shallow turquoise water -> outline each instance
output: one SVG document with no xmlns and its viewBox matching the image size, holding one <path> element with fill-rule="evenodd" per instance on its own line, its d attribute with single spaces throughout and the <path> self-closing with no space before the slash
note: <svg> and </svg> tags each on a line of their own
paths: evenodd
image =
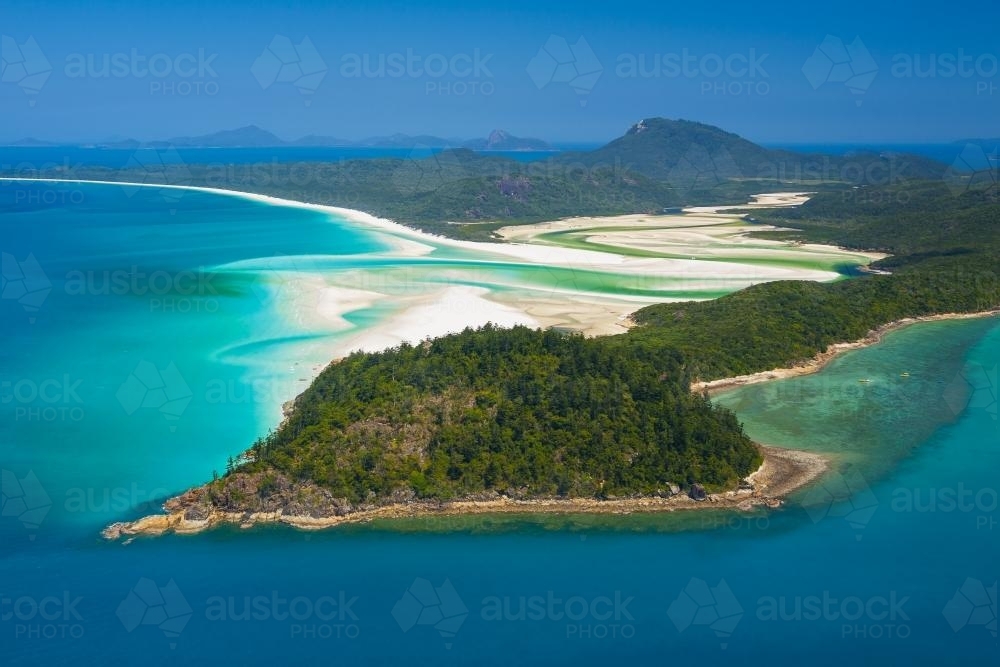
<svg viewBox="0 0 1000 667">
<path fill-rule="evenodd" d="M 4 503 L 0 524 L 0 652 L 6 664 L 309 664 L 336 660 L 344 664 L 525 664 L 693 661 L 702 664 L 800 662 L 841 665 L 864 660 L 918 664 L 995 661 L 995 589 L 1000 552 L 996 498 L 1000 445 L 996 408 L 1000 329 L 994 320 L 917 325 L 888 336 L 882 345 L 845 355 L 815 376 L 740 389 L 717 399 L 737 410 L 753 436 L 765 442 L 833 452 L 837 472 L 781 510 L 767 513 L 561 519 L 472 518 L 352 527 L 312 534 L 272 528 L 106 544 L 95 535 L 101 524 L 148 510 L 149 499 L 203 480 L 268 425 L 279 383 L 265 385 L 261 396 L 247 395 L 247 377 L 273 378 L 272 358 L 293 358 L 304 334 L 273 314 L 269 293 L 249 274 L 229 273 L 210 291 L 156 294 L 68 294 L 62 282 L 71 270 L 182 273 L 193 267 L 312 252 L 333 243 L 348 260 L 383 250 L 378 241 L 313 214 L 192 193 L 166 207 L 162 200 L 98 185 L 72 206 L 18 203 L 16 189 L 0 188 L 2 249 L 20 261 L 33 252 L 53 287 L 37 311 L 10 297 L 0 300 L 4 346 L 0 346 L 0 446 Z M 819 618 L 795 617 L 795 600 L 832 598 Z M 137 390 L 129 375 L 152 381 L 142 360 L 151 363 L 169 391 Z M 785 597 L 785 619 L 770 620 L 769 609 Z M 191 396 L 170 380 L 173 362 Z M 421 578 L 437 589 L 424 600 Z M 248 596 L 254 613 L 240 621 Z"/>
</svg>

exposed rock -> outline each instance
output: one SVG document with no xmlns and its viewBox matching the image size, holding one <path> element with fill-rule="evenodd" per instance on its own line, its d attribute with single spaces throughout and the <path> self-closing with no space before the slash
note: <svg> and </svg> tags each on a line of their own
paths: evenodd
<svg viewBox="0 0 1000 667">
<path fill-rule="evenodd" d="M 400 489 L 382 498 L 353 504 L 345 498 L 334 498 L 330 492 L 310 482 L 295 481 L 277 472 L 236 472 L 221 480 L 188 491 L 163 503 L 167 514 L 147 516 L 131 522 L 111 524 L 101 533 L 109 540 L 128 539 L 135 535 L 192 534 L 226 524 L 247 527 L 264 523 L 281 523 L 305 530 L 314 530 L 351 523 L 432 515 L 486 514 L 507 512 L 604 513 L 626 514 L 634 512 L 674 511 L 702 507 L 728 507 L 744 510 L 760 505 L 779 507 L 782 496 L 812 481 L 827 469 L 827 459 L 812 453 L 763 447 L 764 464 L 748 478 L 755 488 L 751 494 L 729 491 L 709 496 L 701 484 L 692 484 L 685 495 L 676 484 L 669 484 L 648 496 L 637 495 L 608 499 L 595 497 L 599 490 L 595 485 L 593 497 L 533 497 L 524 487 L 476 493 L 456 500 L 421 500 L 409 489 Z"/>
<path fill-rule="evenodd" d="M 206 504 L 195 504 L 184 509 L 184 519 L 190 521 L 200 521 L 207 520 L 211 515 L 211 507 Z"/>
<path fill-rule="evenodd" d="M 532 188 L 531 182 L 526 177 L 520 176 L 513 177 L 507 176 L 503 176 L 497 183 L 500 193 L 504 196 L 512 198 L 518 201 L 525 201 Z"/>
</svg>

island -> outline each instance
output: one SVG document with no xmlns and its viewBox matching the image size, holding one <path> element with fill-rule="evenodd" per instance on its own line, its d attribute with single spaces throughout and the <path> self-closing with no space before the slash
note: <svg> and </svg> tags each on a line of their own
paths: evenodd
<svg viewBox="0 0 1000 667">
<path fill-rule="evenodd" d="M 762 245 L 775 241 L 847 249 L 872 262 L 863 271 L 841 266 L 842 280 L 823 283 L 801 280 L 766 281 L 713 300 L 660 303 L 634 311 L 618 334 L 590 337 L 571 331 L 489 326 L 376 352 L 357 352 L 331 363 L 288 408 L 279 427 L 235 456 L 223 474 L 166 502 L 166 513 L 110 526 L 105 537 L 197 531 L 219 525 L 281 522 L 305 528 L 432 513 L 511 512 L 640 512 L 712 507 L 778 506 L 786 495 L 816 479 L 831 463 L 816 456 L 754 444 L 733 414 L 713 404 L 710 393 L 721 386 L 764 380 L 818 368 L 837 351 L 874 342 L 888 329 L 920 319 L 994 314 L 1000 307 L 1000 205 L 995 185 L 976 184 L 930 160 L 892 155 L 810 156 L 766 149 L 717 128 L 690 122 L 648 118 L 602 149 L 528 164 L 460 150 L 427 158 L 412 173 L 431 167 L 439 180 L 432 190 L 387 192 L 382 183 L 414 166 L 395 160 L 363 160 L 313 166 L 316 191 L 337 192 L 349 182 L 359 207 L 420 230 L 452 238 L 614 248 L 623 255 L 661 258 L 699 250 L 656 235 L 677 232 L 677 216 L 694 220 L 726 209 L 736 220 L 697 222 L 707 243 L 727 233 Z M 213 165 L 187 165 L 186 185 L 217 186 L 274 196 L 291 194 L 274 183 L 239 178 L 215 183 Z M 849 159 L 872 170 L 898 158 L 908 160 L 906 178 L 861 184 L 843 177 Z M 135 180 L 131 171 L 90 168 L 74 176 L 99 180 Z M 828 268 L 833 256 L 818 249 L 814 259 Z M 170 185 L 177 174 L 168 169 L 153 176 Z M 38 177 L 62 177 L 57 168 Z"/>
</svg>

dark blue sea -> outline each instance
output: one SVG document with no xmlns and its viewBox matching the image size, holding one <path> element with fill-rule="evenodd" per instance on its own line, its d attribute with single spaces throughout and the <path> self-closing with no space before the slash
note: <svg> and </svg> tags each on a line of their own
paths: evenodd
<svg viewBox="0 0 1000 667">
<path fill-rule="evenodd" d="M 846 354 L 814 376 L 741 388 L 716 399 L 736 411 L 753 437 L 768 444 L 816 451 L 832 457 L 831 473 L 778 510 L 745 513 L 706 511 L 647 516 L 462 518 L 376 523 L 312 533 L 274 527 L 108 542 L 99 535 L 103 525 L 156 511 L 161 499 L 203 481 L 275 423 L 274 404 L 242 395 L 248 373 L 264 373 L 256 363 L 302 342 L 279 323 L 272 301 L 251 271 L 231 275 L 208 293 L 196 287 L 200 269 L 281 252 L 293 256 L 335 247 L 344 256 L 382 251 L 379 238 L 312 211 L 254 204 L 237 198 L 192 193 L 168 207 L 113 186 L 92 186 L 81 206 L 40 195 L 14 201 L 22 186 L 0 189 L 0 250 L 4 250 L 0 359 L 0 654 L 4 665 L 404 665 L 813 664 L 997 664 L 997 579 L 1000 568 L 1000 424 L 997 416 L 1000 327 L 995 319 L 921 324 L 893 333 L 880 345 Z M 159 273 L 187 278 L 173 285 L 137 290 L 135 278 Z M 105 270 L 125 267 L 128 289 L 102 288 Z M 98 281 L 67 286 L 78 270 Z"/>
</svg>

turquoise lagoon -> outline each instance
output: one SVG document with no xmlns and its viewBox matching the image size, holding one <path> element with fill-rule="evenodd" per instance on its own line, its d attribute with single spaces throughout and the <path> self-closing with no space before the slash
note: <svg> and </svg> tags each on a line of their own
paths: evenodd
<svg viewBox="0 0 1000 667">
<path fill-rule="evenodd" d="M 0 306 L 0 454 L 4 502 L 0 525 L 0 652 L 5 664 L 363 664 L 600 664 L 629 660 L 648 665 L 675 661 L 842 664 L 867 660 L 909 664 L 996 661 L 996 592 L 1000 547 L 996 494 L 1000 464 L 996 369 L 1000 356 L 1000 328 L 994 319 L 919 324 L 893 333 L 879 346 L 845 354 L 817 375 L 737 389 L 715 399 L 738 412 L 751 435 L 764 443 L 823 451 L 834 459 L 834 472 L 777 511 L 593 518 L 486 517 L 376 524 L 312 533 L 272 527 L 110 544 L 97 535 L 103 524 L 150 511 L 162 498 L 224 470 L 227 459 L 275 424 L 277 406 L 304 386 L 323 350 L 351 332 L 296 320 L 282 311 L 287 271 L 417 271 L 430 282 L 445 266 L 482 261 L 449 249 L 419 260 L 392 255 L 392 240 L 320 213 L 195 192 L 127 191 L 118 186 L 15 184 L 0 186 L 0 237 L 6 284 Z M 562 278 L 522 266 L 490 262 L 477 274 L 482 284 L 548 285 Z M 347 314 L 348 323 L 364 328 L 384 320 L 392 306 L 375 306 Z M 610 277 L 585 276 L 611 293 L 622 286 Z M 105 275 L 130 286 L 103 289 Z"/>
</svg>

